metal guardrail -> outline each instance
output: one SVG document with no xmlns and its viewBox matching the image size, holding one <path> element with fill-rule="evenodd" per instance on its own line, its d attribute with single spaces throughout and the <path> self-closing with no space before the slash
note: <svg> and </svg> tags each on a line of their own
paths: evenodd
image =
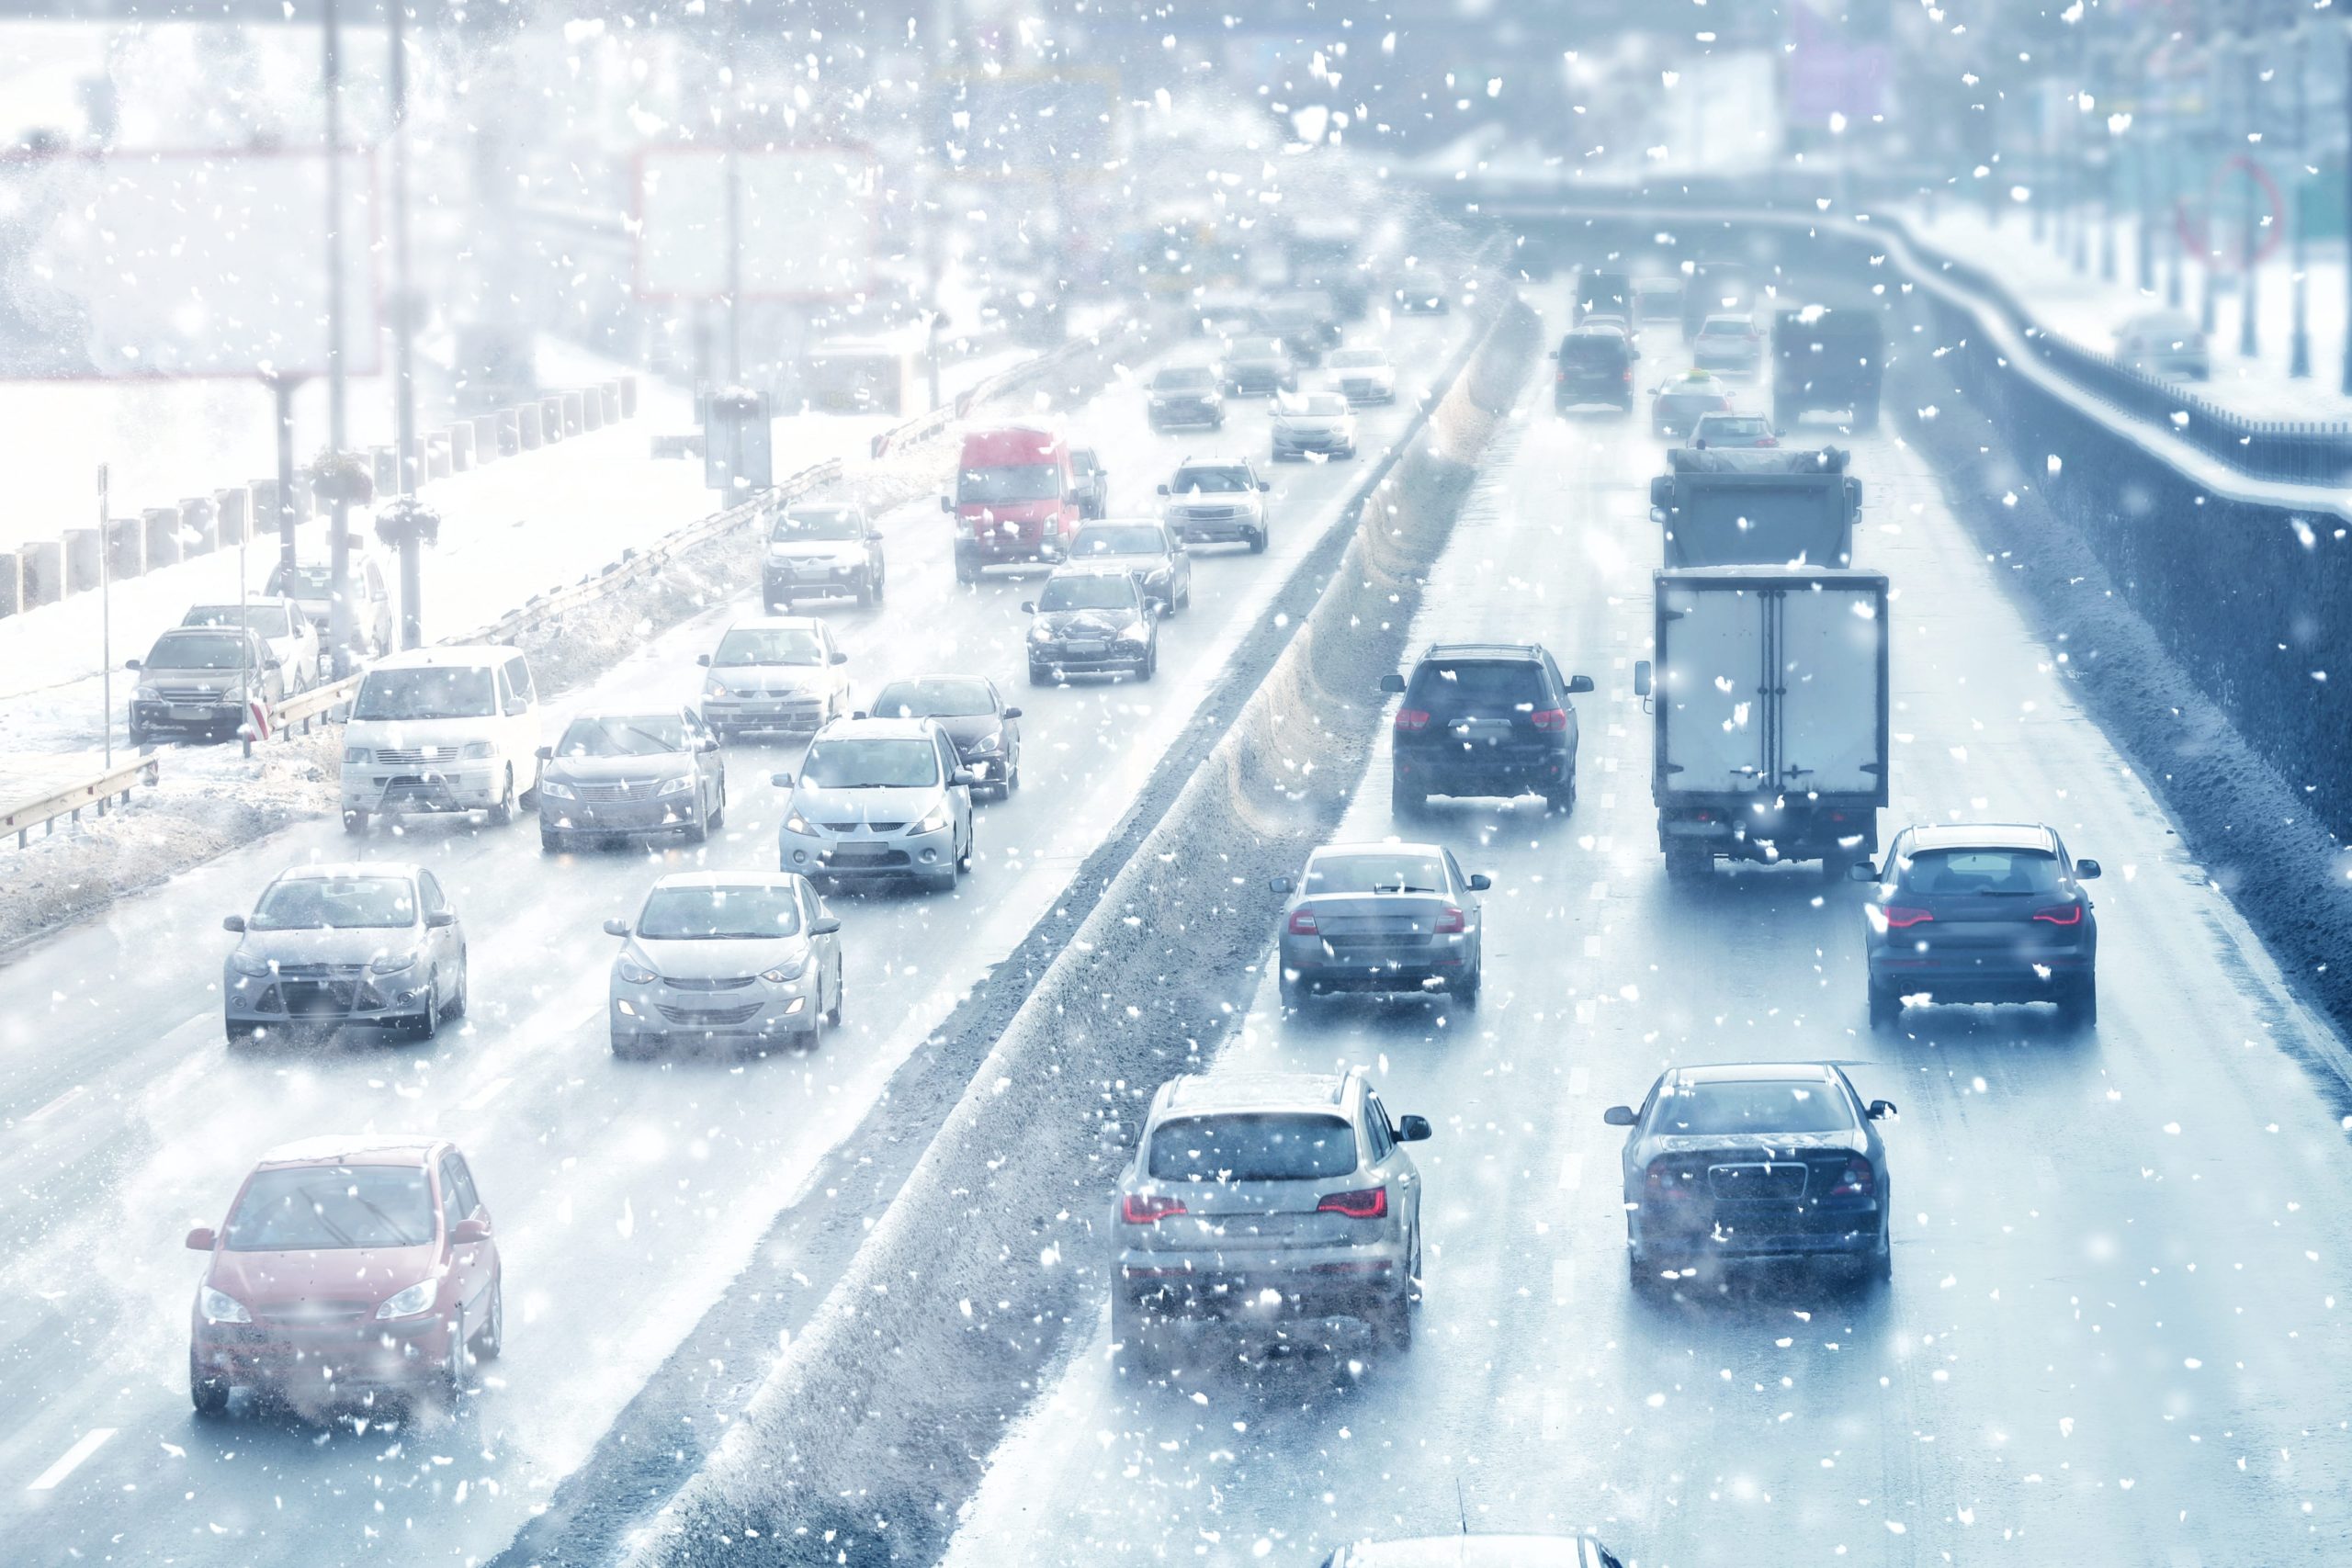
<svg viewBox="0 0 2352 1568">
<path fill-rule="evenodd" d="M 44 797 L 19 804 L 0 816 L 0 832 L 15 832 L 19 849 L 28 846 L 30 829 L 40 825 L 52 833 L 54 821 L 62 816 L 78 820 L 82 809 L 92 808 L 101 816 L 117 798 L 127 803 L 132 787 L 142 782 L 153 786 L 160 778 L 160 758 L 146 756 L 90 779 L 83 780 Z"/>
<path fill-rule="evenodd" d="M 307 734 L 313 720 L 328 717 L 333 710 L 351 701 L 365 672 L 286 697 L 268 711 L 269 729 L 275 735 L 288 736 L 298 723 Z"/>
</svg>

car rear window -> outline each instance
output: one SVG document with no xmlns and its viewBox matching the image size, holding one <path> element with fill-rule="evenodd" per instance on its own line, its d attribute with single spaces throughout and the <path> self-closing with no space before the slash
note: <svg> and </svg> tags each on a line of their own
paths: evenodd
<svg viewBox="0 0 2352 1568">
<path fill-rule="evenodd" d="M 1415 671 L 1405 705 L 1442 717 L 1475 715 L 1506 715 L 1516 712 L 1532 713 L 1546 698 L 1539 668 L 1526 660 L 1489 660 L 1430 661 Z"/>
<path fill-rule="evenodd" d="M 2061 867 L 2054 855 L 2039 850 L 1996 848 L 1954 848 L 1919 852 L 1909 856 L 1901 869 L 1900 885 L 1910 892 L 1945 895 L 2030 895 L 2058 891 Z"/>
<path fill-rule="evenodd" d="M 876 716 L 903 718 L 973 716 L 992 713 L 996 706 L 989 686 L 981 679 L 926 678 L 890 683 L 876 695 L 872 710 Z"/>
<path fill-rule="evenodd" d="M 1666 1091 L 1653 1119 L 1652 1132 L 1668 1135 L 1698 1135 L 1820 1133 L 1848 1130 L 1856 1124 L 1850 1106 L 1830 1083 L 1820 1081 L 1767 1080 L 1723 1080 L 1683 1084 Z"/>
<path fill-rule="evenodd" d="M 1563 364 L 1601 364 L 1612 367 L 1627 359 L 1627 345 L 1623 338 L 1612 333 L 1594 333 L 1583 334 L 1572 334 L 1562 339 L 1557 355 Z"/>
<path fill-rule="evenodd" d="M 434 1218 L 424 1171 L 416 1166 L 284 1167 L 255 1172 L 229 1219 L 223 1245 L 234 1252 L 308 1251 L 412 1247 L 429 1243 L 434 1237 Z"/>
<path fill-rule="evenodd" d="M 1356 1141 L 1351 1125 L 1339 1116 L 1315 1113 L 1240 1113 L 1182 1118 L 1163 1122 L 1152 1134 L 1148 1171 L 1154 1179 L 1185 1181 L 1244 1181 L 1328 1179 L 1351 1174 L 1358 1165 Z"/>
<path fill-rule="evenodd" d="M 1163 390 L 1204 389 L 1214 385 L 1215 378 L 1212 370 L 1205 367 L 1170 367 L 1155 374 L 1152 384 L 1155 389 Z"/>
<path fill-rule="evenodd" d="M 1440 894 L 1447 887 L 1442 867 L 1437 857 L 1406 852 L 1358 853 L 1318 856 L 1308 865 L 1303 889 L 1308 896 L 1387 892 Z"/>
</svg>

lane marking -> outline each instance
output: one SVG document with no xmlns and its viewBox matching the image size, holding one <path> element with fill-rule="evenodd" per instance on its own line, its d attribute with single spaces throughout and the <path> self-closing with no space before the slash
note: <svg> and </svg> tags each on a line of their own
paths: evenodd
<svg viewBox="0 0 2352 1568">
<path fill-rule="evenodd" d="M 1572 1258 L 1562 1258 L 1555 1261 L 1552 1271 L 1552 1301 L 1555 1305 L 1564 1305 L 1571 1303 L 1575 1296 L 1576 1267 Z"/>
<path fill-rule="evenodd" d="M 19 1125 L 28 1124 L 40 1122 L 79 1098 L 85 1091 L 85 1086 L 76 1085 L 40 1107 L 19 1119 Z"/>
<path fill-rule="evenodd" d="M 1576 1151 L 1568 1154 L 1564 1160 L 1558 1176 L 1557 1186 L 1561 1190 L 1573 1190 L 1580 1189 L 1582 1184 L 1584 1155 L 1581 1151 Z"/>
<path fill-rule="evenodd" d="M 1600 901 L 1606 898 L 1608 885 L 1605 881 L 1595 881 L 1590 886 L 1588 896 L 1589 901 Z"/>
<path fill-rule="evenodd" d="M 512 1077 L 501 1077 L 492 1080 L 458 1104 L 458 1109 L 461 1111 L 474 1111 L 483 1109 L 512 1085 Z"/>
<path fill-rule="evenodd" d="M 116 1434 L 117 1429 L 101 1427 L 89 1430 L 67 1450 L 60 1459 L 30 1483 L 28 1491 L 45 1491 L 53 1489 Z"/>
</svg>

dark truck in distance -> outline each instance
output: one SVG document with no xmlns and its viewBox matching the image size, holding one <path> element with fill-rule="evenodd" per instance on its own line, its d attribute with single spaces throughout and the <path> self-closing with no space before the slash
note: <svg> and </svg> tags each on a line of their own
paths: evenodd
<svg viewBox="0 0 2352 1568">
<path fill-rule="evenodd" d="M 1853 533 L 1861 507 L 1861 482 L 1846 473 L 1849 452 L 1826 446 L 1813 450 L 1772 448 L 1671 448 L 1667 452 L 1670 472 L 1650 481 L 1650 517 L 1663 525 L 1666 568 L 1743 565 L 1850 566 Z"/>
<path fill-rule="evenodd" d="M 1875 307 L 1811 307 L 1780 310 L 1774 315 L 1770 347 L 1773 367 L 1773 423 L 1787 436 L 1805 412 L 1845 413 L 1850 429 L 1865 432 L 1877 427 L 1885 348 L 1883 324 Z"/>
</svg>

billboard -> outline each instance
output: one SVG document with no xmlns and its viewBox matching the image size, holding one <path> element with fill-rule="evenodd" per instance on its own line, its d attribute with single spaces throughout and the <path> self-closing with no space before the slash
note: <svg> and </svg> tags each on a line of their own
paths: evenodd
<svg viewBox="0 0 2352 1568">
<path fill-rule="evenodd" d="M 734 153 L 741 242 L 741 299 L 818 301 L 845 298 L 872 290 L 877 224 L 876 165 L 869 149 L 854 143 L 747 148 Z M 729 295 L 729 153 L 720 147 L 647 148 L 638 156 L 634 219 L 637 243 L 634 287 L 639 298 L 650 300 L 718 299 Z"/>
<path fill-rule="evenodd" d="M 0 155 L 0 378 L 146 379 L 324 374 L 328 365 L 327 193 L 331 163 L 325 151 L 187 151 L 133 152 L 19 152 Z M 341 158 L 345 369 L 349 376 L 376 373 L 380 310 L 375 258 L 382 247 L 372 152 L 345 150 Z"/>
</svg>

